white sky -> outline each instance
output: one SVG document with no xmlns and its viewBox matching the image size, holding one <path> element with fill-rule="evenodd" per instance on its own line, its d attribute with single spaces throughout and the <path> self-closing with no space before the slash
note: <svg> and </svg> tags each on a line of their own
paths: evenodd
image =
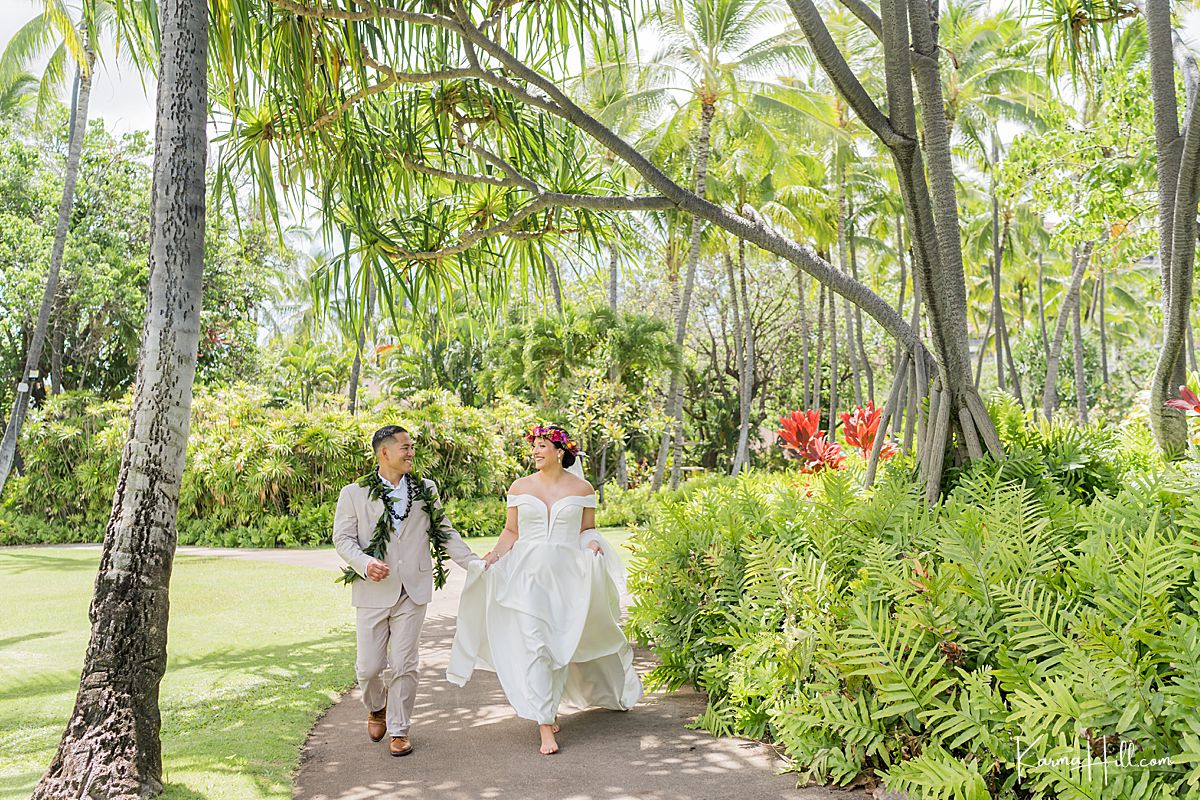
<svg viewBox="0 0 1200 800">
<path fill-rule="evenodd" d="M 89 113 L 89 117 L 103 117 L 108 128 L 118 135 L 138 130 L 153 130 L 154 116 L 153 83 L 144 90 L 138 72 L 127 64 L 111 62 L 99 65 L 93 84 Z M 23 25 L 41 13 L 42 4 L 29 0 L 0 0 L 0 49 L 4 46 Z M 101 49 L 101 53 L 111 53 L 112 47 L 108 46 Z M 40 64 L 33 71 L 40 71 Z"/>
<path fill-rule="evenodd" d="M 99 66 L 93 86 L 89 117 L 103 117 L 107 127 L 118 135 L 137 130 L 153 130 L 154 118 L 153 84 L 143 87 L 141 78 L 130 65 L 110 62 Z M 0 47 L 6 44 L 17 30 L 40 12 L 41 3 L 36 0 L 0 0 Z M 1200 9 L 1191 9 L 1184 14 L 1182 32 L 1194 51 L 1200 54 Z M 102 48 L 102 52 L 112 52 L 110 46 Z"/>
</svg>

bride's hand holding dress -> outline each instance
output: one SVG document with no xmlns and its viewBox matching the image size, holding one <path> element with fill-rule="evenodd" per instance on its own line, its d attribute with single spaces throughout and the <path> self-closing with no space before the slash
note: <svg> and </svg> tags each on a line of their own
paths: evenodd
<svg viewBox="0 0 1200 800">
<path fill-rule="evenodd" d="M 594 530 L 595 497 L 586 481 L 578 484 L 588 494 L 567 494 L 550 503 L 526 489 L 537 486 L 518 480 L 507 498 L 508 511 L 505 531 L 483 565 L 471 567 L 460 603 L 458 623 L 446 678 L 457 685 L 464 685 L 476 667 L 496 671 L 505 694 L 519 716 L 546 726 L 553 725 L 560 701 L 579 708 L 596 707 L 628 711 L 642 696 L 642 684 L 633 667 L 633 650 L 620 627 L 620 599 L 625 577 L 619 554 Z"/>
</svg>

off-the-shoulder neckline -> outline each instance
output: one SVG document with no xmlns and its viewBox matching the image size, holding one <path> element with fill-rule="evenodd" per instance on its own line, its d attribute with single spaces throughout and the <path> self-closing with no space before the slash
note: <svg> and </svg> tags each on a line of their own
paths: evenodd
<svg viewBox="0 0 1200 800">
<path fill-rule="evenodd" d="M 569 499 L 587 500 L 596 497 L 596 493 L 594 492 L 585 495 L 566 495 L 556 500 L 553 504 L 547 505 L 543 499 L 531 493 L 512 493 L 508 495 L 510 498 L 523 496 L 532 498 L 538 501 L 544 507 L 548 514 L 562 502 Z"/>
</svg>

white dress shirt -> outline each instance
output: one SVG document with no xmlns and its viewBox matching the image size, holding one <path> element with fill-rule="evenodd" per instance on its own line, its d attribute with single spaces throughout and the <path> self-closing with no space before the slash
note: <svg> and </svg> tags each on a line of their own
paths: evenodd
<svg viewBox="0 0 1200 800">
<path fill-rule="evenodd" d="M 405 474 L 395 486 L 380 474 L 380 478 L 384 485 L 391 488 L 390 495 L 394 501 L 394 508 L 402 520 L 407 513 L 409 504 L 408 491 L 408 484 L 409 476 Z M 397 531 L 402 522 L 393 518 L 393 526 Z"/>
</svg>

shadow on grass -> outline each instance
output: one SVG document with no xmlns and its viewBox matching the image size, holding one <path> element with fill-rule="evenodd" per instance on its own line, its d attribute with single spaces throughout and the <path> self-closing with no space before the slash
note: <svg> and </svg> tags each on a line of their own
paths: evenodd
<svg viewBox="0 0 1200 800">
<path fill-rule="evenodd" d="M 57 635 L 58 631 L 38 631 L 8 638 L 0 639 L 0 649 L 2 649 L 26 642 L 37 640 Z"/>
<path fill-rule="evenodd" d="M 291 773 L 298 761 L 300 750 L 314 721 L 353 683 L 354 637 L 345 626 L 304 642 L 239 650 L 229 649 L 170 660 L 167 672 L 171 681 L 161 699 L 164 766 L 169 787 L 164 797 L 191 800 L 209 797 L 186 785 L 188 773 L 208 774 L 204 782 L 224 783 L 213 775 L 226 775 L 257 790 L 252 796 L 291 796 Z M 28 796 L 45 767 L 67 721 L 66 715 L 55 713 L 30 717 L 5 748 L 15 763 L 38 764 L 37 768 L 0 779 L 0 797 Z M 72 694 L 78 683 L 78 672 L 48 677 L 44 676 L 4 688 L 0 696 L 28 698 L 31 694 Z M 188 691 L 188 671 L 201 670 L 205 683 L 197 691 Z M 227 791 L 214 795 L 225 798 L 242 797 Z M 227 682 L 209 685 L 218 675 Z"/>
<path fill-rule="evenodd" d="M 161 800 L 209 800 L 210 796 L 203 794 L 183 785 L 169 782 L 164 783 L 164 792 L 160 796 Z"/>
<path fill-rule="evenodd" d="M 77 668 L 69 670 L 62 670 L 51 673 L 43 673 L 26 679 L 0 685 L 0 703 L 9 700 L 27 699 L 33 697 L 69 693 L 73 694 L 80 681 L 80 670 Z"/>
<path fill-rule="evenodd" d="M 64 557 L 56 554 L 50 548 L 35 552 L 27 551 L 15 552 L 8 550 L 0 550 L 0 574 L 14 575 L 37 571 L 52 572 L 97 572 L 98 554 L 93 558 Z"/>
</svg>

